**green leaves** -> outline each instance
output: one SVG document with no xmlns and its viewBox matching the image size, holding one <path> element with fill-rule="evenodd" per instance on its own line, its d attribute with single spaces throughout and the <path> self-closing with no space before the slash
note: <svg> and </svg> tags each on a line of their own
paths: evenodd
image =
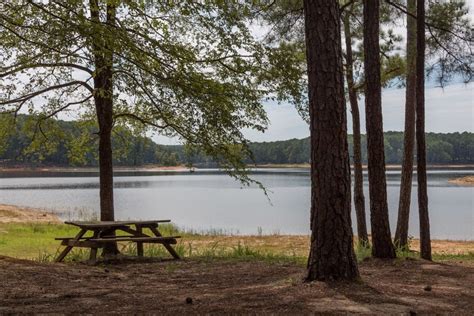
<svg viewBox="0 0 474 316">
<path fill-rule="evenodd" d="M 0 72 L 11 85 L 0 85 L 0 90 L 6 97 L 0 100 L 0 112 L 21 112 L 28 108 L 34 117 L 50 118 L 68 110 L 78 114 L 94 110 L 91 94 L 96 98 L 110 98 L 110 93 L 105 89 L 94 89 L 93 81 L 103 77 L 97 76 L 111 68 L 113 82 L 113 98 L 117 135 L 122 127 L 147 128 L 162 134 L 176 137 L 221 162 L 222 166 L 239 179 L 248 181 L 243 160 L 250 156 L 242 129 L 264 130 L 268 124 L 261 102 L 269 86 L 264 77 L 264 46 L 252 36 L 249 23 L 254 7 L 251 3 L 224 1 L 135 1 L 99 0 L 96 8 L 80 0 L 63 1 L 51 0 L 47 2 L 28 1 L 8 2 L 0 14 L 0 39 L 4 44 L 0 49 Z M 82 153 L 92 150 L 93 136 L 89 133 L 78 133 L 68 144 L 68 157 L 73 163 L 82 164 L 89 160 Z M 106 67 L 96 69 L 97 59 Z M 44 66 L 38 67 L 30 66 L 39 63 Z M 115 12 L 105 10 L 116 7 Z M 23 67 L 21 71 L 13 71 L 18 67 Z"/>
<path fill-rule="evenodd" d="M 473 25 L 469 15 L 469 11 L 465 1 L 433 1 L 428 8 L 426 13 L 427 27 L 427 40 L 426 40 L 429 64 L 427 68 L 428 75 L 435 77 L 442 87 L 456 76 L 460 77 L 466 82 L 472 81 L 473 72 L 472 67 L 474 60 L 472 49 L 472 43 L 474 38 L 472 30 Z"/>
</svg>

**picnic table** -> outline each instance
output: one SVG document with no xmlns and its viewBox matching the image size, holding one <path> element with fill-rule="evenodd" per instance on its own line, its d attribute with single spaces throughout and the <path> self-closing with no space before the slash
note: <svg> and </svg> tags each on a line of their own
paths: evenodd
<svg viewBox="0 0 474 316">
<path fill-rule="evenodd" d="M 96 261 L 97 253 L 98 249 L 104 247 L 107 243 L 124 242 L 134 242 L 137 246 L 137 256 L 143 257 L 143 243 L 155 243 L 162 244 L 175 259 L 180 259 L 180 257 L 171 245 L 176 243 L 176 239 L 181 236 L 163 236 L 158 229 L 159 223 L 169 223 L 171 220 L 149 220 L 147 221 L 112 221 L 90 222 L 66 222 L 64 223 L 78 227 L 80 230 L 75 237 L 59 237 L 54 239 L 61 240 L 61 245 L 66 246 L 65 248 L 55 260 L 60 263 L 74 247 L 79 247 L 90 248 L 90 261 Z M 149 228 L 153 235 L 149 235 L 143 232 L 145 228 Z M 117 230 L 127 233 L 127 235 L 116 235 Z M 88 232 L 92 232 L 92 236 L 84 237 Z"/>
</svg>

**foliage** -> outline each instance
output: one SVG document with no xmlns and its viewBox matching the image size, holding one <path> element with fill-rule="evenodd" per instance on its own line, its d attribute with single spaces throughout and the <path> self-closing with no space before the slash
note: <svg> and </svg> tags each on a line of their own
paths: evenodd
<svg viewBox="0 0 474 316">
<path fill-rule="evenodd" d="M 269 69 L 276 68 L 270 71 L 274 85 L 274 96 L 277 101 L 288 100 L 295 105 L 304 120 L 308 121 L 306 64 L 304 38 L 304 18 L 302 0 L 285 0 L 283 1 L 263 1 L 259 15 L 261 23 L 266 26 L 269 31 L 264 38 L 271 50 L 271 61 Z M 432 77 L 443 86 L 459 76 L 466 82 L 471 81 L 473 60 L 472 47 L 473 32 L 468 9 L 465 1 L 435 1 L 428 2 L 427 15 L 427 50 L 428 56 L 427 75 Z M 404 86 L 406 74 L 405 49 L 401 45 L 404 39 L 395 30 L 405 18 L 406 12 L 404 1 L 396 0 L 381 1 L 381 28 L 380 37 L 382 86 Z M 362 1 L 340 0 L 341 18 L 349 17 L 351 33 L 353 56 L 354 82 L 358 93 L 363 93 L 364 79 L 362 40 Z"/>
<path fill-rule="evenodd" d="M 0 154 L 0 159 L 3 163 L 12 165 L 37 164 L 61 166 L 97 166 L 96 146 L 96 141 L 90 142 L 90 135 L 95 131 L 95 123 L 87 121 L 70 121 L 50 120 L 48 124 L 54 129 L 59 129 L 64 137 L 54 140 L 47 139 L 41 134 L 31 144 L 31 123 L 37 120 L 27 116 L 19 115 L 14 130 L 10 130 L 0 139 L 4 149 Z M 174 145 L 168 146 L 155 144 L 148 136 L 136 135 L 129 129 L 125 127 L 116 128 L 113 138 L 114 162 L 119 165 L 132 166 L 140 166 L 148 164 L 158 164 L 166 166 L 193 164 L 212 166 L 218 166 L 218 161 L 198 150 L 191 150 L 184 146 Z M 427 151 L 427 162 L 431 164 L 474 164 L 474 133 L 426 133 Z M 252 143 L 248 144 L 253 157 L 244 161 L 249 164 L 288 164 L 309 163 L 310 151 L 310 145 L 309 138 L 270 142 Z M 386 162 L 390 164 L 400 164 L 403 156 L 403 132 L 385 132 L 385 152 Z M 367 162 L 366 137 L 362 135 L 362 161 Z M 45 127 L 45 135 L 57 135 L 57 131 L 51 132 Z M 352 154 L 353 140 L 349 134 L 349 149 Z"/>
<path fill-rule="evenodd" d="M 433 1 L 429 4 L 426 18 L 427 22 L 426 28 L 427 34 L 427 51 L 429 64 L 427 68 L 427 73 L 436 78 L 440 85 L 445 85 L 456 76 L 461 77 L 465 83 L 472 81 L 472 67 L 474 63 L 472 44 L 474 37 L 472 30 L 473 25 L 470 19 L 469 10 L 465 1 Z"/>
<path fill-rule="evenodd" d="M 113 87 L 113 109 L 114 125 L 119 135 L 124 126 L 137 130 L 150 127 L 157 133 L 177 137 L 188 146 L 197 148 L 217 162 L 232 175 L 247 183 L 251 180 L 246 176 L 244 158 L 250 156 L 246 140 L 242 133 L 243 129 L 264 130 L 268 122 L 260 101 L 264 95 L 265 79 L 260 74 L 263 69 L 264 48 L 252 36 L 248 23 L 252 6 L 246 2 L 212 1 L 207 2 L 187 1 L 132 1 L 98 0 L 41 1 L 21 0 L 0 3 L 0 79 L 0 113 L 30 113 L 37 119 L 32 137 L 40 133 L 47 119 L 56 117 L 65 112 L 89 120 L 95 115 L 94 99 L 107 97 L 108 90 L 95 87 L 93 83 L 105 70 L 96 68 L 98 58 L 111 67 Z M 72 148 L 89 152 L 92 135 L 82 134 L 73 140 Z M 78 164 L 86 163 L 94 158 L 77 155 L 68 158 Z M 46 146 L 55 146 L 49 141 L 38 145 L 49 156 Z"/>
<path fill-rule="evenodd" d="M 269 72 L 272 79 L 266 82 L 271 82 L 274 88 L 274 97 L 277 101 L 288 100 L 294 105 L 304 120 L 308 121 L 309 115 L 308 110 L 306 64 L 304 33 L 304 25 L 303 2 L 299 0 L 287 0 L 283 1 L 264 1 L 258 16 L 262 24 L 266 26 L 269 30 L 264 39 L 270 49 Z M 382 22 L 385 27 L 380 35 L 381 45 L 381 68 L 383 85 L 387 86 L 393 83 L 394 79 L 403 75 L 405 69 L 404 60 L 399 53 L 400 49 L 399 45 L 402 40 L 393 30 L 395 20 L 399 19 L 400 13 L 387 4 L 382 3 Z M 341 18 L 348 14 L 351 27 L 351 36 L 353 44 L 353 62 L 355 85 L 358 92 L 362 93 L 364 84 L 363 79 L 362 24 L 361 18 L 362 12 L 362 1 L 340 1 L 341 11 Z"/>
</svg>

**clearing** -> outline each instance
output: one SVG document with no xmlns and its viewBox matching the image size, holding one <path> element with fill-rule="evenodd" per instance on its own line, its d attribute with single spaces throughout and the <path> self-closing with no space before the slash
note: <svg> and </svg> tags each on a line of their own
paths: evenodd
<svg viewBox="0 0 474 316">
<path fill-rule="evenodd" d="M 352 284 L 338 282 L 327 284 L 321 282 L 303 283 L 304 266 L 293 263 L 272 263 L 261 261 L 187 259 L 180 261 L 134 260 L 91 266 L 80 264 L 46 264 L 0 256 L 0 314 L 11 313 L 135 313 L 264 313 L 293 314 L 321 312 L 330 313 L 396 314 L 423 313 L 430 314 L 435 313 L 468 314 L 474 310 L 474 268 L 464 266 L 460 263 L 443 264 L 411 259 L 399 259 L 394 261 L 364 260 L 360 265 L 362 281 Z"/>
<path fill-rule="evenodd" d="M 184 238 L 175 248 L 186 259 L 179 261 L 155 259 L 166 255 L 160 247 L 147 247 L 144 254 L 155 258 L 132 258 L 91 266 L 79 263 L 50 263 L 56 254 L 59 244 L 53 237 L 74 235 L 78 229 L 60 223 L 58 218 L 43 211 L 0 205 L 0 217 L 5 217 L 7 223 L 0 223 L 0 314 L 19 313 L 119 313 L 123 314 L 150 313 L 188 313 L 211 314 L 273 313 L 286 314 L 317 313 L 408 314 L 412 312 L 430 314 L 467 314 L 474 309 L 474 241 L 433 241 L 434 263 L 416 259 L 417 253 L 400 253 L 400 259 L 389 261 L 369 259 L 370 250 L 356 249 L 360 263 L 361 281 L 352 284 L 339 282 L 327 284 L 321 282 L 303 283 L 309 236 L 227 236 L 215 231 L 201 233 L 177 231 L 174 225 L 162 225 L 167 234 L 181 234 Z M 88 256 L 87 252 L 76 252 L 69 260 L 84 260 Z M 122 244 L 123 254 L 135 254 L 135 249 Z M 418 249 L 418 240 L 413 240 L 412 249 Z M 30 258 L 37 261 L 17 259 Z M 189 297 L 191 304 L 185 302 Z"/>
</svg>

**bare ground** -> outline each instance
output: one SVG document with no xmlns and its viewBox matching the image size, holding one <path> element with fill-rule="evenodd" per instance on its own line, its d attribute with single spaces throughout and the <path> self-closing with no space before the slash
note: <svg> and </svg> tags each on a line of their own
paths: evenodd
<svg viewBox="0 0 474 316">
<path fill-rule="evenodd" d="M 450 179 L 449 182 L 454 184 L 468 186 L 474 186 L 474 176 L 466 176 L 460 178 Z"/>
<path fill-rule="evenodd" d="M 354 283 L 325 283 L 319 282 L 303 283 L 304 267 L 293 264 L 284 264 L 220 260 L 146 261 L 132 261 L 96 266 L 89 266 L 81 264 L 43 264 L 0 256 L 0 313 L 103 313 L 216 314 L 229 313 L 233 314 L 254 313 L 298 314 L 320 313 L 335 314 L 351 313 L 374 314 L 407 314 L 414 312 L 421 314 L 470 314 L 474 309 L 474 269 L 456 264 L 449 265 L 416 260 L 381 261 L 372 259 L 362 262 L 360 266 L 362 281 Z M 192 304 L 186 303 L 187 298 L 192 299 Z"/>
<path fill-rule="evenodd" d="M 48 212 L 44 210 L 22 207 L 10 205 L 0 204 L 0 223 L 25 223 L 29 222 L 42 223 L 61 223 L 61 222 L 58 216 L 52 213 Z"/>
</svg>

